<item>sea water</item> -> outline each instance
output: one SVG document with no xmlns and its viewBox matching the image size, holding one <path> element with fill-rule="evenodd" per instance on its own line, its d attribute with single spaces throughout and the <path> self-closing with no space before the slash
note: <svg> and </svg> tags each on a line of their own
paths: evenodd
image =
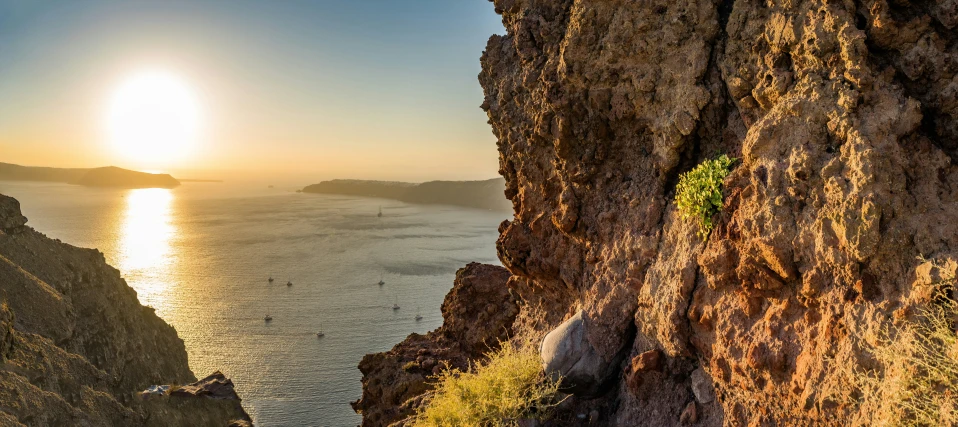
<svg viewBox="0 0 958 427">
<path fill-rule="evenodd" d="M 414 205 L 382 199 L 298 193 L 285 189 L 223 183 L 187 183 L 175 189 L 100 189 L 61 184 L 0 181 L 0 193 L 18 198 L 29 225 L 48 236 L 76 246 L 98 248 L 136 291 L 142 303 L 156 308 L 157 314 L 173 326 L 186 345 L 192 370 L 201 378 L 219 369 L 233 380 L 245 407 L 258 426 L 353 426 L 361 421 L 348 404 L 362 395 L 357 364 L 365 353 L 386 351 L 411 333 L 424 333 L 441 325 L 440 304 L 452 284 L 457 269 L 472 261 L 499 264 L 495 252 L 498 225 L 509 213 L 433 205 Z"/>
</svg>

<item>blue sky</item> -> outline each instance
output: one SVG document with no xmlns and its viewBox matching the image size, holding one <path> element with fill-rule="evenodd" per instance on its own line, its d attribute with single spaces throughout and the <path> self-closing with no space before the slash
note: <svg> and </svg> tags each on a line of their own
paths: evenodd
<svg viewBox="0 0 958 427">
<path fill-rule="evenodd" d="M 479 58 L 489 36 L 504 31 L 491 3 L 483 0 L 388 1 L 384 0 L 274 1 L 90 1 L 74 2 L 0 1 L 0 152 L 0 161 L 57 166 L 97 166 L 114 163 L 124 167 L 217 172 L 295 173 L 323 178 L 339 177 L 420 180 L 437 178 L 470 179 L 496 176 L 497 164 L 495 140 L 480 108 L 482 93 L 478 84 Z M 104 137 L 103 115 L 112 90 L 128 77 L 146 69 L 160 69 L 180 77 L 196 92 L 203 111 L 204 131 L 192 156 L 175 165 L 154 165 L 143 159 L 119 158 Z"/>
</svg>

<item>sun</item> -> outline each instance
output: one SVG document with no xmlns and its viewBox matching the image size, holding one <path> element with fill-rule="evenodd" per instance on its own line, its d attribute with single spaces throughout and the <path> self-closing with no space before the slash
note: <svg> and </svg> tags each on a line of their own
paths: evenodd
<svg viewBox="0 0 958 427">
<path fill-rule="evenodd" d="M 197 144 L 200 128 L 200 107 L 196 94 L 186 81 L 171 72 L 151 70 L 137 73 L 124 80 L 114 91 L 109 103 L 107 115 L 107 127 L 110 141 L 118 153 L 125 160 L 145 166 L 156 167 L 170 166 L 186 159 Z"/>
</svg>

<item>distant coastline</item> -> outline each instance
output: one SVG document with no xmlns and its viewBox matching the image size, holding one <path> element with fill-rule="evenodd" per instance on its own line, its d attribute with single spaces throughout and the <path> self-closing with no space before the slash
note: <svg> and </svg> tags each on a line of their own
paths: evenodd
<svg viewBox="0 0 958 427">
<path fill-rule="evenodd" d="M 504 197 L 505 183 L 503 177 L 480 181 L 431 181 L 418 184 L 402 182 L 361 180 L 335 180 L 325 181 L 305 187 L 301 191 L 305 193 L 334 194 L 384 198 L 419 204 L 443 204 L 490 210 L 509 211 L 512 207 L 510 201 Z"/>
<path fill-rule="evenodd" d="M 224 181 L 225 180 L 213 179 L 185 179 L 181 178 L 177 180 L 181 182 L 182 183 L 223 183 Z"/>
<path fill-rule="evenodd" d="M 180 185 L 180 181 L 168 174 L 155 174 L 130 170 L 112 166 L 95 168 L 59 168 L 24 166 L 6 163 L 0 163 L 0 180 L 23 181 L 59 182 L 94 187 L 145 188 L 173 188 Z"/>
</svg>

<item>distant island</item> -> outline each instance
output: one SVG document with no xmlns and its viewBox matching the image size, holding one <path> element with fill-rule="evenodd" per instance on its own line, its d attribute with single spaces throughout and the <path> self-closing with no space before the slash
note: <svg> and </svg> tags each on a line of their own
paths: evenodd
<svg viewBox="0 0 958 427">
<path fill-rule="evenodd" d="M 402 182 L 359 180 L 331 180 L 308 186 L 301 190 L 306 193 L 336 194 L 393 199 L 409 203 L 426 204 L 443 204 L 490 210 L 510 211 L 512 207 L 510 201 L 504 197 L 505 183 L 503 177 L 480 181 L 432 181 L 418 184 Z"/>
<path fill-rule="evenodd" d="M 142 188 L 173 188 L 180 185 L 180 181 L 168 174 L 156 174 L 134 171 L 113 166 L 96 168 L 60 168 L 24 166 L 6 163 L 0 163 L 0 180 L 24 181 L 59 182 L 79 185 L 97 187 Z"/>
</svg>

